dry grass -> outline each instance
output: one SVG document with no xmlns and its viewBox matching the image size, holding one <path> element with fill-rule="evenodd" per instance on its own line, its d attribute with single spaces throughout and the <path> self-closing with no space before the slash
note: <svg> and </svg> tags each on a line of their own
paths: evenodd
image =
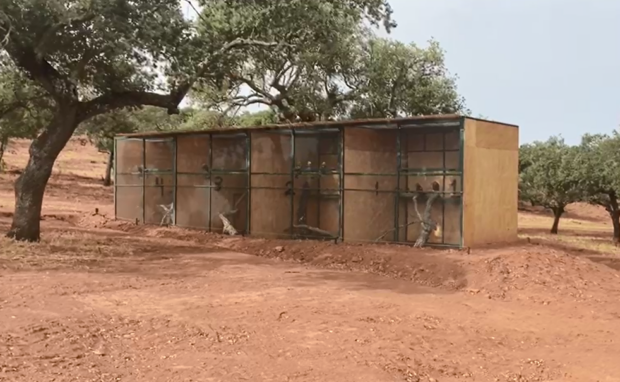
<svg viewBox="0 0 620 382">
<path fill-rule="evenodd" d="M 550 243 L 557 243 L 574 249 L 590 251 L 620 256 L 620 248 L 616 247 L 610 237 L 606 236 L 586 235 L 575 236 L 569 233 L 553 235 L 549 234 L 535 234 L 531 235 L 523 233 L 518 236 L 523 239 L 530 239 L 536 241 Z"/>
<path fill-rule="evenodd" d="M 49 268 L 88 268 L 94 264 L 103 262 L 113 258 L 125 258 L 133 256 L 135 252 L 131 245 L 120 245 L 117 239 L 101 237 L 88 233 L 63 231 L 47 233 L 41 243 L 31 243 L 17 242 L 4 237 L 0 237 L 0 264 L 5 268 L 18 269 Z"/>
</svg>

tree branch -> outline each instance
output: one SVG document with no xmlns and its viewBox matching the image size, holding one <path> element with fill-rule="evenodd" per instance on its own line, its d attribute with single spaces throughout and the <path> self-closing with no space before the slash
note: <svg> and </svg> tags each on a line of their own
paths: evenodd
<svg viewBox="0 0 620 382">
<path fill-rule="evenodd" d="M 151 106 L 159 107 L 167 109 L 169 114 L 177 114 L 180 112 L 178 108 L 179 103 L 173 94 L 161 94 L 150 92 L 127 91 L 123 92 L 110 92 L 86 102 L 82 102 L 81 107 L 80 120 L 86 120 L 100 114 L 106 113 L 114 110 L 128 107 Z"/>
</svg>

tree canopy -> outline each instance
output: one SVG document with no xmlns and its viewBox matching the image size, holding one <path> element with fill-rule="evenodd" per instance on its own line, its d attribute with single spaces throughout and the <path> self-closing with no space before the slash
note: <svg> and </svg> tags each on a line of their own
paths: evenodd
<svg viewBox="0 0 620 382">
<path fill-rule="evenodd" d="M 252 52 L 237 52 L 227 57 L 227 65 L 220 66 L 218 75 L 206 80 L 193 95 L 205 105 L 222 107 L 224 111 L 255 105 L 263 105 L 275 111 L 281 121 L 307 121 L 367 117 L 393 117 L 410 115 L 467 112 L 463 100 L 456 91 L 456 77 L 450 75 L 445 67 L 443 50 L 436 41 L 430 41 L 428 48 L 421 48 L 413 44 L 405 44 L 388 39 L 376 37 L 358 15 L 331 2 L 307 2 L 300 8 L 294 2 L 283 2 L 278 11 L 286 21 L 279 26 L 271 38 L 276 39 L 287 36 L 288 44 L 282 44 L 268 51 Z M 252 2 L 236 7 L 222 7 L 213 2 L 202 11 L 199 25 L 217 26 L 221 29 L 214 35 L 227 34 L 237 28 L 244 28 L 255 23 L 257 8 Z M 219 20 L 235 20 L 223 23 Z"/>
</svg>

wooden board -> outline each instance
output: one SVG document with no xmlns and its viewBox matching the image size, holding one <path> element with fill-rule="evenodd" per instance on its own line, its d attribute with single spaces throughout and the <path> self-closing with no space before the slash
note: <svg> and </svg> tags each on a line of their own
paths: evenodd
<svg viewBox="0 0 620 382">
<path fill-rule="evenodd" d="M 143 166 L 143 141 L 135 139 L 118 139 L 116 142 L 116 173 L 118 174 L 137 173 Z"/>
<path fill-rule="evenodd" d="M 212 168 L 215 170 L 226 170 L 230 171 L 245 170 L 247 167 L 247 141 L 245 136 L 239 135 L 213 135 L 211 139 L 213 140 L 211 145 L 212 151 L 211 157 L 212 163 Z"/>
<path fill-rule="evenodd" d="M 395 204 L 397 200 L 396 188 L 397 184 L 397 161 L 396 130 L 374 130 L 355 128 L 347 128 L 343 130 L 345 135 L 344 160 L 344 240 L 355 241 L 373 242 L 386 231 L 395 228 Z M 393 233 L 389 233 L 382 241 L 393 241 Z M 353 175 L 353 173 L 386 174 L 386 176 L 380 175 Z"/>
<path fill-rule="evenodd" d="M 291 196 L 285 195 L 286 189 L 284 186 L 290 180 L 290 176 L 286 175 L 251 175 L 252 190 L 251 191 L 251 214 L 250 225 L 251 229 L 250 233 L 254 235 L 280 238 L 289 236 L 288 230 L 290 229 L 291 219 Z"/>
<path fill-rule="evenodd" d="M 181 136 L 177 137 L 177 173 L 203 173 L 207 172 L 211 165 L 209 161 L 210 140 L 210 136 L 206 134 L 201 135 L 187 136 Z"/>
<path fill-rule="evenodd" d="M 292 147 L 291 136 L 287 134 L 262 133 L 258 132 L 251 134 L 251 173 L 279 173 L 290 174 L 292 167 L 291 157 Z"/>
<path fill-rule="evenodd" d="M 143 189 L 140 183 L 140 186 L 116 186 L 116 218 L 123 220 L 134 221 L 143 222 L 143 217 L 142 211 L 143 205 Z"/>
<path fill-rule="evenodd" d="M 518 173 L 518 131 L 517 127 L 476 120 L 466 119 L 464 143 L 465 147 L 464 158 L 463 245 L 468 247 L 481 245 L 513 242 L 517 240 Z"/>
<path fill-rule="evenodd" d="M 153 171 L 172 172 L 174 164 L 174 141 L 170 139 L 165 140 L 146 140 L 145 145 L 145 169 Z"/>
</svg>

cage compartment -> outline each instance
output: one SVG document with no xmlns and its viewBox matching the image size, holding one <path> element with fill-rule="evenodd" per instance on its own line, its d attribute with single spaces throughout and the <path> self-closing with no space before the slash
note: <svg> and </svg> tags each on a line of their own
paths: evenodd
<svg viewBox="0 0 620 382">
<path fill-rule="evenodd" d="M 341 209 L 341 142 L 342 136 L 339 129 L 308 129 L 294 131 L 294 148 L 293 191 L 293 221 L 290 231 L 294 238 L 302 238 L 328 240 L 335 240 L 340 237 L 341 223 L 340 213 Z"/>
</svg>

